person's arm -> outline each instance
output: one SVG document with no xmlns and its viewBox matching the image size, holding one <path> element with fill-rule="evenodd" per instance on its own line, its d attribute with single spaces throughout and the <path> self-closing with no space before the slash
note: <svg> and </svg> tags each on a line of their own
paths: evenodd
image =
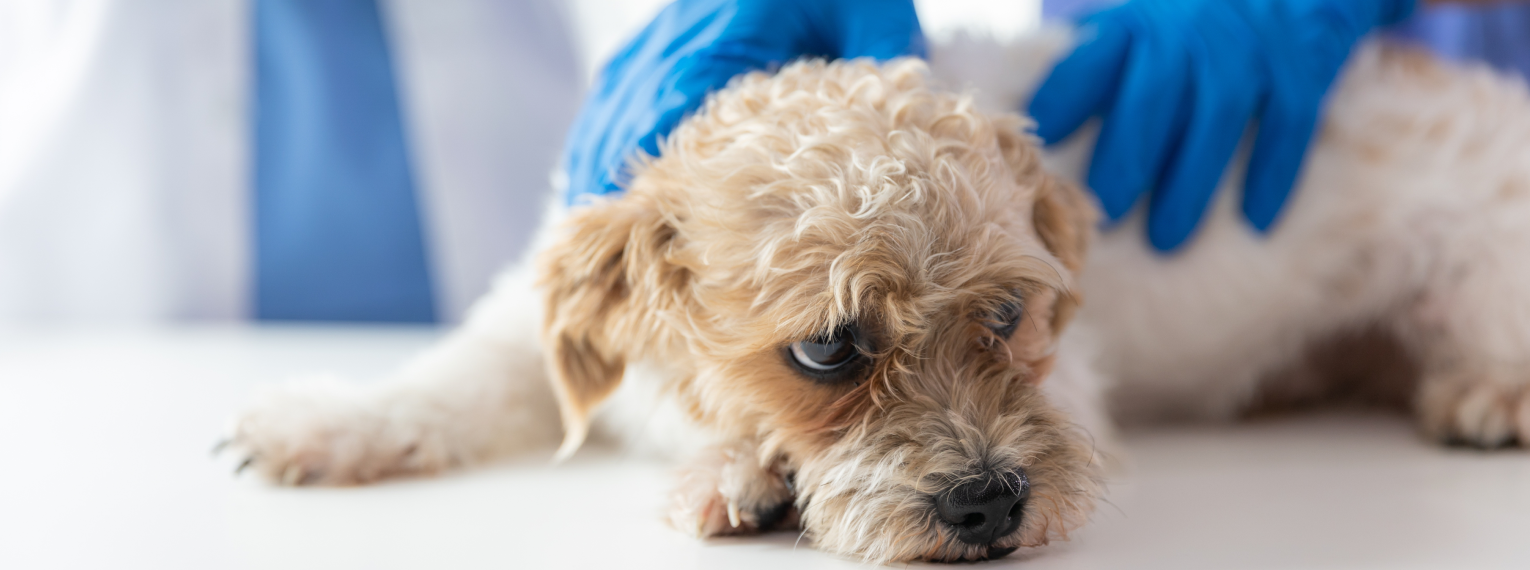
<svg viewBox="0 0 1530 570">
<path fill-rule="evenodd" d="M 1192 236 L 1249 124 L 1257 125 L 1242 201 L 1243 214 L 1259 232 L 1273 226 L 1297 178 L 1304 155 L 1320 116 L 1322 99 L 1356 41 L 1373 28 L 1399 21 L 1412 14 L 1416 0 L 1133 0 L 1087 17 L 1081 23 L 1082 43 L 1058 65 L 1033 98 L 1029 110 L 1043 139 L 1051 144 L 1067 137 L 1093 115 L 1105 118 L 1087 179 L 1110 220 L 1120 220 L 1140 201 L 1147 201 L 1149 241 L 1160 250 L 1174 250 Z"/>
<path fill-rule="evenodd" d="M 733 77 L 752 70 L 767 69 L 803 56 L 888 59 L 904 55 L 924 55 L 923 38 L 912 0 L 679 0 L 670 5 L 610 61 L 598 77 L 566 141 L 564 167 L 569 179 L 568 202 L 578 202 L 582 196 L 614 193 L 622 188 L 625 166 L 640 151 L 652 156 L 659 153 L 658 141 L 701 104 L 707 93 L 725 85 Z"/>
</svg>

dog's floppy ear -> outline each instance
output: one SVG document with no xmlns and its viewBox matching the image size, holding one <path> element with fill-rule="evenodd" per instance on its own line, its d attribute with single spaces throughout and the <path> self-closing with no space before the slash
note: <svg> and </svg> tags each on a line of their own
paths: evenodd
<svg viewBox="0 0 1530 570">
<path fill-rule="evenodd" d="M 1059 177 L 1045 173 L 1037 190 L 1037 196 L 1032 213 L 1034 228 L 1048 250 L 1076 276 L 1082 269 L 1095 222 L 1095 209 L 1077 186 Z M 1060 335 L 1072 316 L 1080 301 L 1078 291 L 1072 290 L 1060 296 L 1054 307 L 1051 326 L 1054 334 Z"/>
<path fill-rule="evenodd" d="M 1059 259 L 1068 269 L 1076 274 L 1082 269 L 1095 221 L 1095 209 L 1077 186 L 1061 178 L 1048 174 L 1043 176 L 1043 182 L 1038 189 L 1037 199 L 1033 207 L 1033 224 L 1042 241 L 1053 255 Z"/>
<path fill-rule="evenodd" d="M 1081 270 L 1095 222 L 1095 207 L 1077 186 L 1047 171 L 1040 157 L 1039 139 L 1022 133 L 1024 126 L 1017 118 L 998 119 L 997 142 L 1003 159 L 1022 187 L 1035 186 L 1035 199 L 1032 212 L 1032 225 L 1045 246 L 1071 272 L 1076 273 Z"/>
<path fill-rule="evenodd" d="M 1004 159 L 1022 186 L 1035 186 L 1035 200 L 1032 206 L 1032 226 L 1045 247 L 1075 276 L 1082 270 L 1089 243 L 1096 221 L 1096 209 L 1080 188 L 1063 178 L 1046 171 L 1042 163 L 1037 138 L 1022 134 L 1022 124 L 1015 123 L 998 130 L 997 142 Z M 1053 334 L 1060 335 L 1080 301 L 1078 292 L 1072 289 L 1060 296 L 1054 308 L 1051 325 Z"/>
<path fill-rule="evenodd" d="M 571 216 L 560 239 L 540 255 L 540 284 L 546 298 L 542 336 L 548 359 L 547 366 L 560 407 L 566 435 L 557 457 L 565 458 L 578 448 L 587 434 L 590 413 L 620 384 L 629 356 L 641 353 L 665 334 L 658 315 L 674 303 L 688 278 L 687 271 L 669 262 L 669 253 L 676 232 L 651 201 L 637 195 L 582 208 Z"/>
</svg>

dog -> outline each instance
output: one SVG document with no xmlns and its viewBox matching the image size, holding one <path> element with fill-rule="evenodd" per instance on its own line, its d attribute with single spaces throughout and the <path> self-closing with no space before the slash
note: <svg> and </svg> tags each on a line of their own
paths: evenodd
<svg viewBox="0 0 1530 570">
<path fill-rule="evenodd" d="M 1530 265 L 1516 263 L 1530 244 L 1530 100 L 1523 84 L 1372 40 L 1359 47 L 1333 92 L 1297 190 L 1273 233 L 1261 237 L 1236 214 L 1241 160 L 1232 167 L 1196 240 L 1172 256 L 1149 250 L 1139 217 L 1101 232 L 1095 205 L 1079 184 L 1093 136 L 1084 132 L 1055 152 L 1044 152 L 1015 109 L 1070 39 L 1054 31 L 1004 46 L 967 39 L 933 49 L 933 73 L 920 60 L 803 62 L 738 78 L 674 131 L 659 156 L 640 160 L 623 195 L 572 208 L 551 205 L 531 260 L 506 274 L 460 328 L 376 391 L 314 381 L 272 391 L 235 420 L 230 442 L 260 474 L 283 485 L 345 485 L 430 473 L 554 447 L 566 458 L 591 435 L 684 461 L 667 516 L 675 528 L 704 537 L 799 527 L 822 550 L 871 562 L 982 560 L 1068 537 L 1101 500 L 1117 422 L 1164 418 L 1230 419 L 1264 404 L 1319 399 L 1334 391 L 1334 373 L 1314 355 L 1368 367 L 1379 389 L 1410 402 L 1427 437 L 1493 448 L 1530 439 Z M 1348 338 L 1381 338 L 1398 349 L 1371 363 L 1349 349 Z"/>
</svg>

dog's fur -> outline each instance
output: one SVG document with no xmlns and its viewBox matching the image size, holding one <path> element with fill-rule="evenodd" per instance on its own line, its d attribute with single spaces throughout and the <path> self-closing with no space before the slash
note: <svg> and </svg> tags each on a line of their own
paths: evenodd
<svg viewBox="0 0 1530 570">
<path fill-rule="evenodd" d="M 1059 538 L 1083 523 L 1102 492 L 1100 451 L 1110 446 L 1105 379 L 1120 417 L 1233 417 L 1281 386 L 1315 345 L 1362 329 L 1397 338 L 1422 374 L 1414 403 L 1426 434 L 1492 447 L 1530 436 L 1530 371 L 1521 360 L 1530 344 L 1530 265 L 1516 263 L 1530 243 L 1530 100 L 1523 87 L 1482 70 L 1450 68 L 1422 55 L 1372 44 L 1359 50 L 1334 94 L 1300 186 L 1274 234 L 1258 237 L 1236 213 L 1237 184 L 1228 183 L 1196 241 L 1175 256 L 1149 252 L 1136 219 L 1094 239 L 1095 208 L 1068 178 L 1081 172 L 1090 136 L 1048 159 L 1049 171 L 1024 119 L 991 109 L 1013 109 L 1066 38 L 1045 34 L 1010 48 L 960 42 L 935 55 L 947 88 L 976 83 L 978 96 L 936 88 L 921 62 L 804 62 L 738 79 L 672 134 L 659 157 L 642 163 L 624 196 L 549 214 L 534 264 L 509 273 L 459 330 L 378 392 L 309 384 L 275 392 L 238 420 L 233 440 L 268 478 L 290 484 L 355 484 L 397 475 L 422 474 L 549 446 L 562 435 L 564 456 L 580 446 L 591 426 L 629 446 L 689 458 L 669 511 L 675 527 L 706 537 L 799 523 L 821 549 L 874 561 L 978 559 Z M 933 512 L 937 492 L 994 469 L 1023 469 L 1032 487 L 1019 530 L 988 547 L 963 544 Z M 870 371 L 854 384 L 818 384 L 789 367 L 782 347 L 854 322 L 872 339 Z M 1025 307 L 1019 329 L 1006 341 L 985 322 L 1002 303 L 1014 301 Z"/>
</svg>

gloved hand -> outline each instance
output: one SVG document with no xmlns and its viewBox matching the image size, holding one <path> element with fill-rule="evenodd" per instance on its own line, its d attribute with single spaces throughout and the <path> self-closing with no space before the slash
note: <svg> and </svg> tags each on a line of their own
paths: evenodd
<svg viewBox="0 0 1530 570">
<path fill-rule="evenodd" d="M 1055 68 L 1031 101 L 1029 112 L 1038 122 L 1038 134 L 1050 144 L 1067 137 L 1092 115 L 1104 114 L 1104 120 L 1087 179 L 1112 222 L 1124 216 L 1144 193 L 1149 193 L 1148 238 L 1161 252 L 1175 249 L 1193 233 L 1251 118 L 1258 124 L 1242 202 L 1243 214 L 1262 233 L 1272 226 L 1293 185 L 1321 111 L 1323 97 L 1357 40 L 1376 26 L 1397 22 L 1411 13 L 1417 0 L 1133 0 L 1082 19 L 1082 43 Z"/>
<path fill-rule="evenodd" d="M 564 166 L 569 177 L 568 201 L 573 204 L 583 195 L 617 192 L 625 181 L 623 170 L 638 149 L 657 157 L 659 140 L 702 103 L 707 93 L 725 85 L 731 77 L 753 70 L 768 69 L 805 56 L 832 58 L 870 57 L 882 60 L 904 55 L 924 56 L 924 42 L 912 0 L 679 0 L 670 5 L 607 64 L 598 77 L 570 133 L 565 150 Z"/>
</svg>

